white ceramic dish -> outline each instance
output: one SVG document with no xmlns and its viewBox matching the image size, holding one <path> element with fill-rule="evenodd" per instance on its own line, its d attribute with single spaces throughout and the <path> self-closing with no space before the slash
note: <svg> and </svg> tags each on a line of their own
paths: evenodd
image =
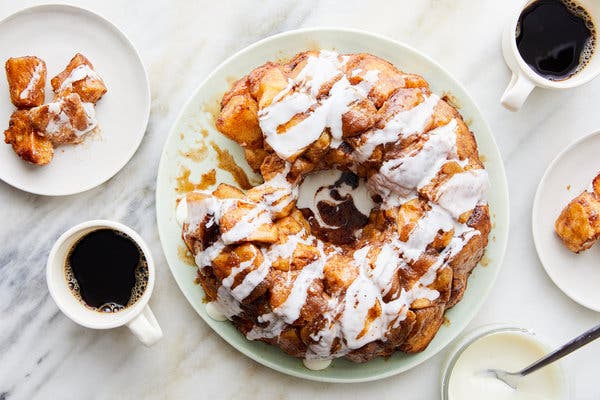
<svg viewBox="0 0 600 400">
<path fill-rule="evenodd" d="M 600 312 L 600 292 L 597 285 L 600 280 L 600 247 L 597 243 L 590 249 L 579 254 L 573 253 L 566 248 L 554 231 L 554 224 L 561 211 L 573 198 L 586 189 L 591 189 L 591 182 L 600 171 L 600 130 L 576 141 L 569 146 L 554 159 L 547 169 L 538 187 L 533 204 L 532 219 L 532 227 L 535 246 L 540 260 L 550 278 L 571 299 L 588 308 Z"/>
<path fill-rule="evenodd" d="M 220 65 L 196 90 L 176 121 L 164 148 L 158 173 L 156 195 L 158 227 L 164 251 L 172 272 L 182 291 L 199 314 L 219 335 L 244 354 L 269 367 L 288 374 L 313 380 L 335 382 L 352 382 L 373 380 L 393 375 L 413 367 L 437 353 L 461 332 L 478 310 L 492 286 L 501 265 L 508 233 L 508 194 L 503 164 L 491 131 L 474 103 L 462 87 L 440 66 L 418 51 L 386 38 L 354 30 L 318 28 L 288 32 L 265 39 L 239 52 Z M 191 170 L 190 180 L 197 182 L 202 174 L 216 168 L 217 182 L 236 184 L 229 173 L 216 167 L 215 154 L 208 143 L 212 141 L 232 154 L 239 165 L 247 172 L 251 182 L 259 183 L 261 178 L 253 174 L 245 161 L 241 147 L 226 138 L 217 131 L 213 122 L 213 113 L 217 111 L 220 99 L 232 82 L 268 60 L 290 57 L 301 51 L 314 48 L 332 49 L 342 52 L 370 52 L 390 61 L 402 69 L 424 75 L 435 93 L 451 93 L 460 104 L 462 113 L 476 135 L 481 153 L 484 155 L 491 182 L 489 197 L 494 227 L 491 233 L 486 258 L 489 262 L 486 267 L 478 267 L 472 275 L 464 299 L 446 314 L 451 323 L 442 327 L 427 349 L 421 353 L 410 355 L 398 353 L 386 360 L 379 358 L 363 364 L 356 364 L 343 360 L 335 360 L 329 368 L 321 371 L 311 371 L 303 367 L 302 362 L 285 354 L 277 348 L 258 342 L 247 341 L 229 322 L 218 322 L 208 317 L 202 299 L 202 289 L 194 283 L 197 269 L 185 263 L 178 253 L 184 248 L 180 228 L 175 220 L 176 180 L 184 167 Z M 182 155 L 191 150 L 194 155 L 203 147 L 208 148 L 206 158 L 198 162 Z"/>
<path fill-rule="evenodd" d="M 460 338 L 455 341 L 444 364 L 441 383 L 441 400 L 455 400 L 450 394 L 450 381 L 458 360 L 467 348 L 477 341 L 489 335 L 508 333 L 511 334 L 520 334 L 534 344 L 543 348 L 545 353 L 549 353 L 556 349 L 533 332 L 527 329 L 501 324 L 492 324 L 479 327 L 465 334 Z M 556 377 L 557 391 L 560 397 L 565 400 L 570 398 L 570 387 L 569 382 L 564 373 L 561 362 L 558 361 L 545 368 L 553 368 Z M 495 354 L 490 354 L 490 358 L 494 358 Z"/>
<path fill-rule="evenodd" d="M 122 32 L 107 20 L 87 10 L 67 5 L 43 5 L 22 10 L 0 21 L 0 50 L 2 67 L 9 57 L 35 55 L 45 60 L 48 70 L 46 96 L 46 101 L 52 100 L 52 94 L 49 80 L 64 68 L 75 53 L 80 52 L 89 58 L 108 87 L 108 93 L 97 103 L 96 112 L 101 132 L 94 134 L 79 145 L 57 147 L 51 164 L 41 167 L 30 165 L 14 154 L 10 145 L 0 143 L 0 179 L 11 185 L 28 192 L 45 195 L 65 195 L 77 193 L 93 188 L 111 178 L 126 164 L 136 151 L 144 135 L 148 121 L 150 106 L 150 92 L 146 71 L 136 50 Z M 10 115 L 15 108 L 10 101 L 7 82 L 3 72 L 0 78 L 0 131 L 6 129 Z"/>
</svg>

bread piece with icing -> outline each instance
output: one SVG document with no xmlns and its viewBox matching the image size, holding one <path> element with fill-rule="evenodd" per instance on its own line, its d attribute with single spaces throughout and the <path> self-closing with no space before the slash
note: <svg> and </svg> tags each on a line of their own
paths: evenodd
<svg viewBox="0 0 600 400">
<path fill-rule="evenodd" d="M 23 110 L 16 110 L 11 116 L 8 129 L 4 131 L 5 139 L 5 143 L 11 144 L 14 151 L 20 158 L 33 164 L 40 165 L 46 165 L 53 159 L 53 146 L 51 141 L 47 138 L 40 135 L 31 125 L 27 111 Z"/>
<path fill-rule="evenodd" d="M 592 185 L 593 191 L 586 190 L 571 200 L 561 212 L 555 223 L 555 231 L 568 249 L 573 252 L 577 253 L 589 249 L 600 237 L 600 174 L 594 178 Z"/>
<path fill-rule="evenodd" d="M 52 102 L 45 105 L 36 107 L 29 110 L 29 115 L 32 126 L 42 136 L 49 139 L 56 145 L 68 143 L 78 143 L 82 141 L 85 135 L 91 132 L 96 128 L 97 124 L 95 117 L 95 110 L 92 103 L 83 103 L 77 93 L 71 93 L 63 97 L 58 97 Z"/>
<path fill-rule="evenodd" d="M 6 74 L 8 82 L 11 101 L 17 108 L 29 108 L 41 105 L 44 101 L 45 95 L 46 73 L 46 65 L 44 61 L 37 57 L 33 56 L 24 56 L 26 57 L 10 58 L 6 61 L 5 66 Z"/>
<path fill-rule="evenodd" d="M 102 79 L 95 70 L 91 62 L 81 53 L 77 53 L 70 61 L 64 70 L 51 79 L 51 84 L 54 91 L 58 96 L 65 96 L 71 93 L 77 93 L 83 102 L 94 104 L 108 91 Z"/>
</svg>

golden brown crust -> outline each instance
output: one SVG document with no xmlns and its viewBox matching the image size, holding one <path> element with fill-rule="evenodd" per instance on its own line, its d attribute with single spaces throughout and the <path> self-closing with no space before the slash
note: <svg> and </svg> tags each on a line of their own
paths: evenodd
<svg viewBox="0 0 600 400">
<path fill-rule="evenodd" d="M 45 62 L 37 57 L 31 56 L 10 58 L 5 62 L 5 68 L 8 82 L 11 101 L 17 108 L 28 108 L 41 105 L 44 101 L 46 77 L 46 66 Z"/>
<path fill-rule="evenodd" d="M 76 143 L 80 141 L 81 137 L 77 135 L 77 131 L 85 131 L 88 127 L 89 119 L 82 101 L 77 93 L 72 93 L 54 100 L 55 102 L 33 108 L 29 112 L 29 117 L 33 128 L 39 132 L 39 134 L 48 138 L 56 145 L 68 143 Z M 49 125 L 56 125 L 56 131 L 48 132 Z M 60 121 L 58 114 L 63 114 L 67 117 L 65 121 Z M 57 108 L 61 111 L 57 114 L 51 110 Z M 60 122 L 56 122 L 57 118 Z"/>
<path fill-rule="evenodd" d="M 466 244 L 458 255 L 453 258 L 449 265 L 453 269 L 452 288 L 451 295 L 445 307 L 450 308 L 459 302 L 462 298 L 466 289 L 468 277 L 483 256 L 486 247 L 488 242 L 488 236 L 491 229 L 491 225 L 489 208 L 486 204 L 485 206 L 477 206 L 466 224 L 478 230 L 480 234 L 475 236 Z"/>
<path fill-rule="evenodd" d="M 423 351 L 431 341 L 439 329 L 443 321 L 444 304 L 413 310 L 416 318 L 412 329 L 405 340 L 400 347 L 400 350 L 409 353 L 413 353 Z"/>
<path fill-rule="evenodd" d="M 58 96 L 65 96 L 71 93 L 77 93 L 83 102 L 95 103 L 108 91 L 102 79 L 98 76 L 92 77 L 88 76 L 82 79 L 72 82 L 72 84 L 65 88 L 61 88 L 62 84 L 76 68 L 83 65 L 88 66 L 93 72 L 94 68 L 91 62 L 81 53 L 77 53 L 70 61 L 63 71 L 51 79 L 51 84 L 54 91 Z"/>
<path fill-rule="evenodd" d="M 576 253 L 589 249 L 600 237 L 600 198 L 600 174 L 594 178 L 592 185 L 594 192 L 585 191 L 574 198 L 562 211 L 555 223 L 555 231 L 569 250 Z"/>
<path fill-rule="evenodd" d="M 39 135 L 30 124 L 29 117 L 26 110 L 17 110 L 11 116 L 8 129 L 4 133 L 6 143 L 11 144 L 14 151 L 20 158 L 33 164 L 40 165 L 45 165 L 49 163 L 53 156 L 53 147 L 51 141 Z"/>
</svg>

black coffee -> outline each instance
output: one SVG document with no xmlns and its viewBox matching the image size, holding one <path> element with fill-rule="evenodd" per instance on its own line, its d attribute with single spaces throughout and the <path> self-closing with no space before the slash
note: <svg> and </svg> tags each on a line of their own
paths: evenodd
<svg viewBox="0 0 600 400">
<path fill-rule="evenodd" d="M 561 80 L 569 78 L 584 67 L 591 57 L 595 46 L 596 32 L 591 17 L 585 9 L 572 0 L 538 0 L 527 6 L 521 14 L 517 25 L 516 38 L 517 46 L 523 60 L 538 74 L 552 80 Z"/>
<path fill-rule="evenodd" d="M 105 312 L 115 312 L 135 303 L 142 295 L 146 288 L 148 280 L 148 271 L 146 259 L 138 245 L 128 236 L 121 232 L 110 229 L 100 229 L 91 232 L 78 240 L 69 253 L 65 267 L 65 274 L 71 291 L 88 306 L 98 311 Z"/>
</svg>

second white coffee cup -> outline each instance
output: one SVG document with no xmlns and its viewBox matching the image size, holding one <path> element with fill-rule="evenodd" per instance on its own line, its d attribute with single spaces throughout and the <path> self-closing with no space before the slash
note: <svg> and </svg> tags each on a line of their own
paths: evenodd
<svg viewBox="0 0 600 400">
<path fill-rule="evenodd" d="M 591 58 L 583 69 L 567 79 L 561 80 L 550 80 L 536 73 L 522 58 L 517 47 L 516 38 L 516 30 L 520 15 L 525 8 L 536 0 L 529 0 L 523 2 L 511 17 L 504 30 L 502 44 L 504 59 L 512 72 L 512 76 L 508 86 L 501 98 L 501 102 L 504 107 L 512 111 L 518 111 L 522 106 L 531 92 L 536 86 L 541 88 L 558 90 L 572 88 L 585 84 L 600 74 L 600 56 L 598 52 L 599 41 L 597 40 Z M 589 14 L 595 26 L 600 28 L 600 0 L 576 0 L 579 4 L 583 6 Z"/>
<path fill-rule="evenodd" d="M 51 250 L 47 263 L 47 282 L 50 294 L 62 312 L 75 322 L 86 327 L 96 329 L 108 329 L 126 325 L 136 337 L 146 346 L 150 346 L 157 342 L 162 336 L 162 331 L 156 318 L 147 304 L 151 296 L 155 280 L 155 269 L 153 259 L 150 250 L 142 238 L 132 229 L 120 223 L 106 220 L 93 220 L 76 225 L 61 235 Z M 97 311 L 86 306 L 74 295 L 68 284 L 65 273 L 65 263 L 69 252 L 78 240 L 87 234 L 98 229 L 112 229 L 122 232 L 135 241 L 143 253 L 147 263 L 148 273 L 148 280 L 146 288 L 141 297 L 133 304 L 117 312 L 107 313 Z"/>
</svg>

